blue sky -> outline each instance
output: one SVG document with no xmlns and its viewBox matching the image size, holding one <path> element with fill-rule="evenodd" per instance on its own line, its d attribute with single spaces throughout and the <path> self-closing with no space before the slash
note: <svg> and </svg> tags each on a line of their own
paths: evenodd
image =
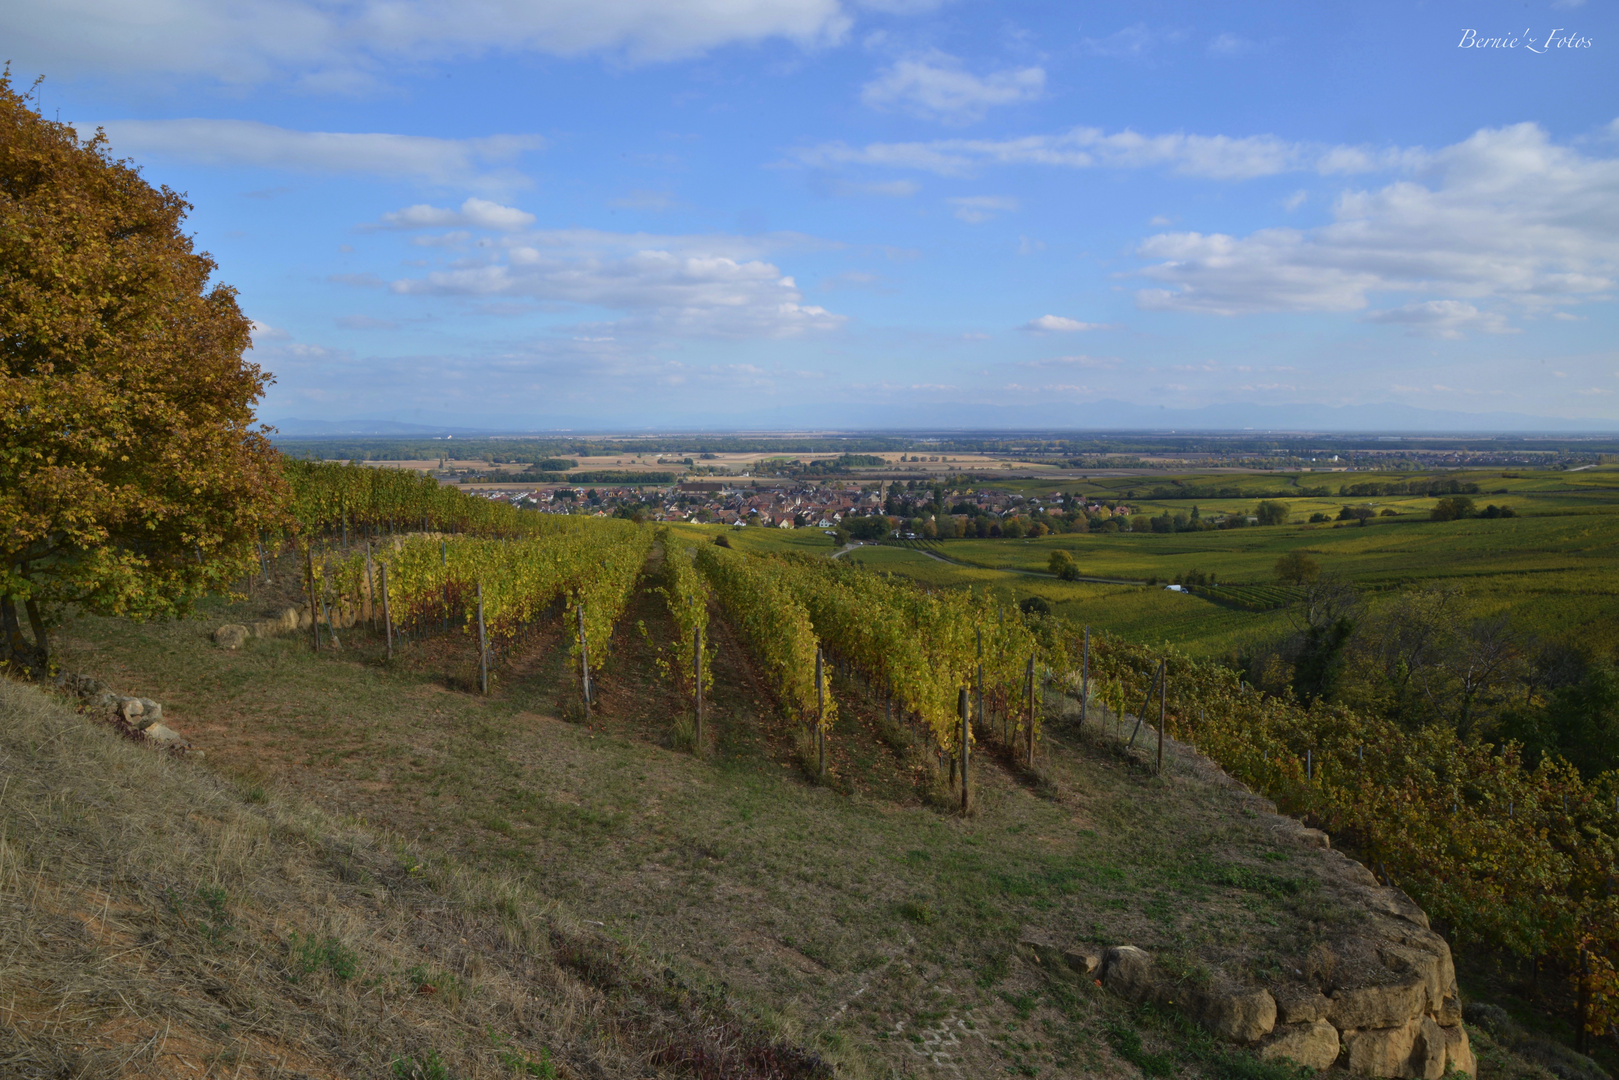
<svg viewBox="0 0 1619 1080">
<path fill-rule="evenodd" d="M 1172 410 L 1359 406 L 1524 414 L 1611 427 L 1619 422 L 1619 18 L 1600 3 L 1052 4 L 909 0 L 350 0 L 65 0 L 0 8 L 0 37 L 18 82 L 44 74 L 40 106 L 87 131 L 103 124 L 116 150 L 195 202 L 190 224 L 258 326 L 252 357 L 276 376 L 261 415 L 529 428 L 641 426 L 1017 422 L 1105 426 L 1120 402 Z"/>
</svg>

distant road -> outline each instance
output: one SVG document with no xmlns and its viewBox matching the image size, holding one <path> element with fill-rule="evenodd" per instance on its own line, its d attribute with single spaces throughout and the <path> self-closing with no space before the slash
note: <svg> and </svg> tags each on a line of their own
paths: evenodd
<svg viewBox="0 0 1619 1080">
<path fill-rule="evenodd" d="M 966 569 L 982 569 L 1057 580 L 1056 575 L 1046 572 L 1003 567 L 986 567 L 951 559 L 926 549 L 914 548 L 905 550 L 913 550 L 937 561 Z M 1121 579 L 1082 576 L 1071 580 L 1089 583 L 1147 586 L 1147 582 L 1139 580 Z M 863 545 L 847 545 L 831 556 L 835 559 Z"/>
</svg>

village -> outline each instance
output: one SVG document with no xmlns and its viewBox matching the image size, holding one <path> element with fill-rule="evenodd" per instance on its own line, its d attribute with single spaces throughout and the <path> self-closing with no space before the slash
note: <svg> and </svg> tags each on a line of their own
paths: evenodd
<svg viewBox="0 0 1619 1080">
<path fill-rule="evenodd" d="M 817 528 L 827 532 L 850 531 L 866 539 L 960 536 L 1040 535 L 1074 530 L 1078 523 L 1116 519 L 1124 529 L 1134 510 L 1114 500 L 1090 503 L 1058 492 L 1030 496 L 991 488 L 959 490 L 912 480 L 861 484 L 849 480 L 827 484 L 791 483 L 768 487 L 735 485 L 719 481 L 691 481 L 668 486 L 555 486 L 540 488 L 474 488 L 472 494 L 545 513 L 635 517 L 650 521 L 702 523 L 780 529 Z M 884 519 L 884 526 L 856 525 L 855 519 Z"/>
</svg>

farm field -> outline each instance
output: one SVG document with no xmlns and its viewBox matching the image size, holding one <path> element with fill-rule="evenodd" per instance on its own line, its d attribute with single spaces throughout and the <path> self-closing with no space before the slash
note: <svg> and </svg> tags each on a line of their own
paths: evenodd
<svg viewBox="0 0 1619 1080">
<path fill-rule="evenodd" d="M 1368 501 L 1395 508 L 1401 516 L 1372 519 L 1367 525 L 1305 524 L 1172 534 L 1106 533 L 1051 535 L 1042 538 L 892 542 L 853 549 L 841 558 L 937 587 L 991 588 L 1013 602 L 1040 595 L 1057 614 L 1151 644 L 1170 642 L 1199 654 L 1219 655 L 1251 639 L 1275 636 L 1286 626 L 1281 612 L 1251 612 L 1152 586 L 1060 582 L 1046 571 L 1052 551 L 1068 551 L 1084 577 L 1167 582 L 1193 569 L 1233 585 L 1275 583 L 1274 564 L 1280 555 L 1299 550 L 1317 561 L 1325 573 L 1340 575 L 1363 589 L 1372 608 L 1390 601 L 1401 589 L 1443 585 L 1461 588 L 1479 617 L 1509 615 L 1517 626 L 1537 636 L 1611 646 L 1619 641 L 1619 469 L 1607 467 L 1568 473 L 1493 474 L 1508 494 L 1474 496 L 1476 504 L 1498 499 L 1513 506 L 1519 517 L 1433 522 L 1427 517 L 1436 499 L 1396 497 Z M 725 534 L 739 550 L 832 554 L 831 540 L 819 530 L 723 529 L 717 526 L 681 526 L 695 536 Z M 1287 499 L 1295 523 L 1316 507 L 1334 512 L 1348 500 Z M 1204 510 L 1251 511 L 1256 500 L 1211 500 L 1197 504 Z M 1275 489 L 1277 477 L 1249 476 L 1239 480 L 1258 492 Z M 1190 511 L 1190 502 L 1140 503 L 1149 510 Z M 1176 476 L 1188 483 L 1231 483 L 1231 476 Z M 1121 492 L 1140 478 L 1109 479 Z"/>
</svg>

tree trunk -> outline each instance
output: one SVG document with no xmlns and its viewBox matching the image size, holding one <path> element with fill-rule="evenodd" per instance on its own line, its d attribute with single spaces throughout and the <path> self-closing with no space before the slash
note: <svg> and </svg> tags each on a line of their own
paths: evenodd
<svg viewBox="0 0 1619 1080">
<path fill-rule="evenodd" d="M 37 598 L 31 597 L 25 601 L 25 608 L 34 637 L 36 647 L 41 664 L 48 666 L 49 662 L 49 651 L 48 634 Z"/>
</svg>

